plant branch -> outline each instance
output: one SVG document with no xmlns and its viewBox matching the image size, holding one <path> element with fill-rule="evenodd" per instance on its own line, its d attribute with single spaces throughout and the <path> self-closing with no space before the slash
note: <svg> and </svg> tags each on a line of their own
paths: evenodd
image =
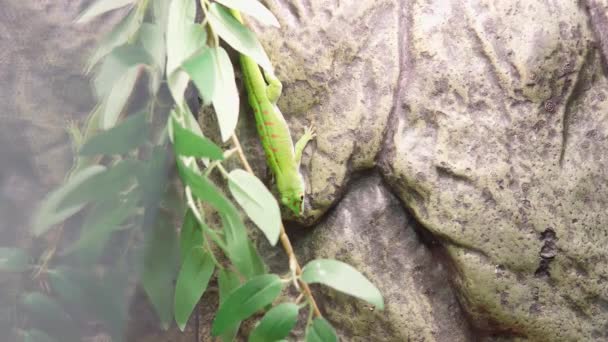
<svg viewBox="0 0 608 342">
<path fill-rule="evenodd" d="M 285 231 L 284 225 L 281 222 L 280 229 L 280 241 L 289 259 L 290 267 L 293 265 L 298 276 L 303 272 L 298 262 L 291 243 Z M 310 303 L 316 317 L 323 317 L 318 307 L 308 284 L 300 280 L 298 280 L 304 294 Z M 247 172 L 255 176 L 255 175 L 243 152 L 241 145 L 235 134 L 231 136 L 232 142 L 236 149 L 240 160 Z"/>
</svg>

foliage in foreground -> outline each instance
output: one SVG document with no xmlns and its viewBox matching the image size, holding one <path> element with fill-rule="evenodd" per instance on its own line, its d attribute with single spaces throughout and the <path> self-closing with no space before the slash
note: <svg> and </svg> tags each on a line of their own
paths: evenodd
<svg viewBox="0 0 608 342">
<path fill-rule="evenodd" d="M 47 236 L 52 232 L 56 238 L 34 263 L 27 251 L 16 248 L 0 248 L 0 270 L 8 272 L 31 272 L 38 285 L 35 290 L 22 294 L 21 306 L 29 321 L 21 333 L 25 341 L 53 341 L 78 339 L 78 327 L 86 326 L 90 321 L 101 322 L 106 333 L 116 340 L 123 340 L 127 317 L 126 296 L 129 280 L 137 276 L 164 329 L 174 320 L 182 331 L 215 274 L 217 278 L 220 304 L 211 326 L 212 334 L 227 342 L 234 339 L 242 322 L 262 310 L 266 312 L 250 334 L 249 341 L 278 341 L 286 339 L 295 325 L 302 310 L 307 310 L 306 341 L 338 341 L 330 322 L 315 314 L 314 298 L 303 287 L 317 282 L 382 308 L 383 300 L 377 288 L 354 268 L 337 260 L 321 259 L 311 261 L 300 270 L 294 255 L 289 255 L 290 273 L 282 277 L 268 271 L 249 236 L 242 217 L 243 212 L 274 247 L 283 231 L 279 205 L 267 188 L 254 174 L 241 169 L 226 170 L 225 160 L 237 155 L 247 165 L 234 132 L 238 120 L 239 102 L 233 67 L 225 49 L 219 45 L 221 39 L 238 52 L 251 57 L 263 68 L 270 70 L 273 66 L 253 33 L 231 16 L 229 9 L 241 11 L 263 24 L 279 26 L 271 12 L 258 2 L 251 0 L 201 0 L 203 23 L 195 22 L 197 2 L 191 0 L 98 0 L 82 13 L 77 22 L 84 23 L 104 13 L 121 8 L 126 14 L 100 44 L 90 60 L 88 71 L 94 72 L 94 87 L 99 103 L 91 114 L 83 131 L 71 127 L 76 155 L 73 168 L 61 187 L 49 194 L 33 220 L 33 236 Z M 225 151 L 204 136 L 183 95 L 190 80 L 194 83 L 204 104 L 213 106 L 223 142 L 233 139 L 233 147 Z M 294 301 L 276 301 L 287 286 L 292 286 L 302 294 Z M 227 196 L 209 176 L 215 170 L 219 171 L 232 198 Z M 176 192 L 167 175 L 176 166 L 182 186 Z M 211 207 L 220 220 L 207 220 L 203 206 Z M 75 241 L 61 237 L 64 230 L 79 236 Z M 133 95 L 142 83 L 147 92 L 145 96 Z M 175 229 L 175 215 L 181 216 L 181 229 Z"/>
</svg>

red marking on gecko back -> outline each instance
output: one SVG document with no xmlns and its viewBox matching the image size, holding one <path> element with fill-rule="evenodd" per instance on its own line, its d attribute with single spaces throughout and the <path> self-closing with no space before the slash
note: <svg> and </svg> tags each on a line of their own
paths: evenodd
<svg viewBox="0 0 608 342">
<path fill-rule="evenodd" d="M 274 124 L 274 122 L 270 121 L 266 121 L 265 120 L 264 125 L 269 126 L 275 125 Z"/>
<path fill-rule="evenodd" d="M 268 111 L 267 110 L 263 110 L 262 112 L 264 115 L 268 115 Z"/>
<path fill-rule="evenodd" d="M 278 148 L 274 147 L 271 147 L 271 150 L 274 152 L 278 152 Z"/>
<path fill-rule="evenodd" d="M 275 134 L 271 134 L 271 138 L 275 138 L 273 139 L 279 138 L 279 135 Z"/>
</svg>

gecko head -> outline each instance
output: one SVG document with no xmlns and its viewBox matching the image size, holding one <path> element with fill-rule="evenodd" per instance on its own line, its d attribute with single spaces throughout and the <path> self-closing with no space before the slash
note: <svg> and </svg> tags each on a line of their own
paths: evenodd
<svg viewBox="0 0 608 342">
<path fill-rule="evenodd" d="M 283 194 L 281 198 L 281 202 L 291 210 L 296 216 L 300 216 L 303 211 L 304 193 L 300 191 L 298 192 L 291 192 Z"/>
</svg>

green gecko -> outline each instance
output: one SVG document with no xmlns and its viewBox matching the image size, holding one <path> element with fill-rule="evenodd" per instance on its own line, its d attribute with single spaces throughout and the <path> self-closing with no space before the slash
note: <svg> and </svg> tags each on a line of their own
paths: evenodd
<svg viewBox="0 0 608 342">
<path fill-rule="evenodd" d="M 256 62 L 248 56 L 240 54 L 240 60 L 243 77 L 248 97 L 248 101 L 254 112 L 257 129 L 266 157 L 268 165 L 275 177 L 278 190 L 280 194 L 280 201 L 298 216 L 302 215 L 305 190 L 305 185 L 299 170 L 303 149 L 316 135 L 312 126 L 306 128 L 304 135 L 298 140 L 294 147 L 288 126 L 276 103 L 282 92 L 282 85 L 275 75 L 265 71 L 263 76 Z M 236 10 L 231 13 L 242 23 L 242 18 Z"/>
</svg>

